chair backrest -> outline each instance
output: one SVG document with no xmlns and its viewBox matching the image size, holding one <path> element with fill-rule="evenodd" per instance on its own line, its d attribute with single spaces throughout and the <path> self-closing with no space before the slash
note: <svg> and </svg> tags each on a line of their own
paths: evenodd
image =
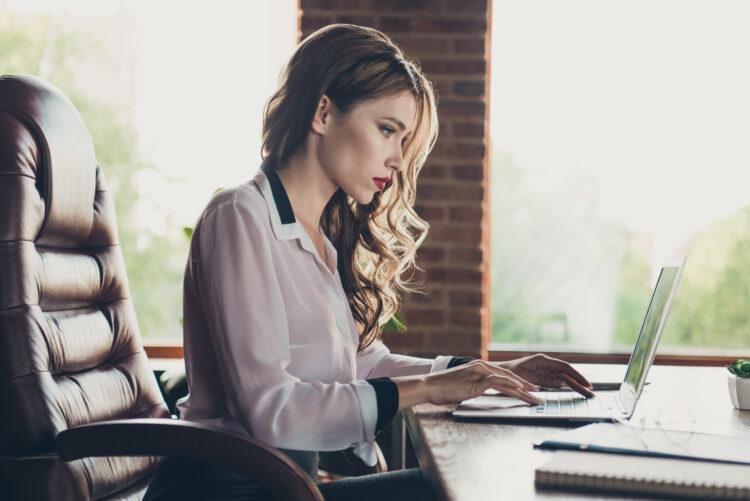
<svg viewBox="0 0 750 501">
<path fill-rule="evenodd" d="M 92 139 L 74 106 L 58 89 L 38 78 L 20 75 L 0 76 L 0 499 L 79 499 L 124 498 L 138 492 L 155 464 L 155 457 L 90 458 L 67 463 L 55 457 L 53 440 L 58 432 L 77 425 L 104 420 L 143 417 L 170 417 L 142 346 L 119 242 L 112 197 L 101 169 L 97 165 Z"/>
</svg>

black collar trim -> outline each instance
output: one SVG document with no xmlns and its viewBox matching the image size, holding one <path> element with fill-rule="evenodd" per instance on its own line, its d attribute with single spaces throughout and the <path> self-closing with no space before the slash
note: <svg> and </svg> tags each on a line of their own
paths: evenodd
<svg viewBox="0 0 750 501">
<path fill-rule="evenodd" d="M 268 178 L 275 204 L 277 208 L 280 218 L 282 224 L 290 224 L 296 222 L 296 220 L 288 196 L 277 172 L 267 164 L 263 164 L 262 169 Z"/>
</svg>

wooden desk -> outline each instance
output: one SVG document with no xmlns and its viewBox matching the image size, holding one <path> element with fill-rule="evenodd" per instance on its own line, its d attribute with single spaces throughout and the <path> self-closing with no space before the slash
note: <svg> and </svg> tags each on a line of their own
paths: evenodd
<svg viewBox="0 0 750 501">
<path fill-rule="evenodd" d="M 532 444 L 571 427 L 507 424 L 457 420 L 449 414 L 456 406 L 437 406 L 426 404 L 414 407 L 405 413 L 405 419 L 421 468 L 434 487 L 439 498 L 450 500 L 468 500 L 501 499 L 518 500 L 559 497 L 586 497 L 586 495 L 536 490 L 534 484 L 534 469 L 549 460 L 553 452 L 534 449 Z M 688 426 L 694 420 L 694 431 L 750 435 L 750 411 L 738 411 L 730 404 L 727 387 L 727 369 L 717 367 L 693 367 L 653 366 L 647 379 L 652 383 L 646 386 L 637 406 L 633 421 L 645 416 L 649 425 L 662 409 L 662 416 L 678 416 L 687 408 L 692 416 L 681 423 Z M 598 374 L 624 374 L 624 366 L 576 365 L 577 369 L 587 375 L 594 371 Z"/>
</svg>

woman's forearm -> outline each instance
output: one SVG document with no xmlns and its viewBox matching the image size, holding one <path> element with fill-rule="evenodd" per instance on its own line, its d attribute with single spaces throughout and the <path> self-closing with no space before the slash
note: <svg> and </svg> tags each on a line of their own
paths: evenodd
<svg viewBox="0 0 750 501">
<path fill-rule="evenodd" d="M 392 378 L 393 381 L 397 386 L 399 394 L 398 412 L 418 404 L 430 402 L 427 378 L 422 375 L 416 375 L 414 376 L 404 376 Z"/>
<path fill-rule="evenodd" d="M 426 374 L 390 378 L 396 385 L 399 393 L 398 412 L 421 403 L 430 403 L 438 405 L 457 403 L 481 395 L 488 389 L 492 389 L 526 402 L 533 404 L 539 403 L 538 398 L 527 392 L 539 390 L 537 386 L 518 376 L 508 369 L 496 366 L 480 360 L 477 360 L 442 371 Z"/>
</svg>

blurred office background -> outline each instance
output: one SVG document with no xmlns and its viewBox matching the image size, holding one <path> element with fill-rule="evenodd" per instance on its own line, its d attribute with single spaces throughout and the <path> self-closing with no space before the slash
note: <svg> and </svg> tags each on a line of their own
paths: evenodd
<svg viewBox="0 0 750 501">
<path fill-rule="evenodd" d="M 421 255 L 429 297 L 407 300 L 404 317 L 408 331 L 389 337 L 396 346 L 404 338 L 404 351 L 482 354 L 494 350 L 563 350 L 609 352 L 629 349 L 637 333 L 662 257 L 674 253 L 689 253 L 687 267 L 664 342 L 664 350 L 708 352 L 747 348 L 750 343 L 750 150 L 746 146 L 750 131 L 750 30 L 750 3 L 726 0 L 547 1 L 533 0 L 390 2 L 384 14 L 374 2 L 268 1 L 0 0 L 0 70 L 36 74 L 60 87 L 75 103 L 93 134 L 99 159 L 115 193 L 122 244 L 142 334 L 148 344 L 181 342 L 181 280 L 189 241 L 185 234 L 215 190 L 247 181 L 259 166 L 262 107 L 275 89 L 281 69 L 302 35 L 329 22 L 359 22 L 380 27 L 425 61 L 424 69 L 440 91 L 441 137 L 420 181 L 419 209 L 433 229 Z M 452 193 L 478 186 L 490 205 L 481 208 L 476 200 L 456 201 Z M 450 63 L 470 59 L 473 49 L 480 59 L 475 77 Z M 478 102 L 483 105 L 475 122 L 461 114 Z M 449 235 L 461 236 L 464 228 L 472 245 L 457 245 Z M 430 17 L 442 8 L 453 23 Z"/>
</svg>

